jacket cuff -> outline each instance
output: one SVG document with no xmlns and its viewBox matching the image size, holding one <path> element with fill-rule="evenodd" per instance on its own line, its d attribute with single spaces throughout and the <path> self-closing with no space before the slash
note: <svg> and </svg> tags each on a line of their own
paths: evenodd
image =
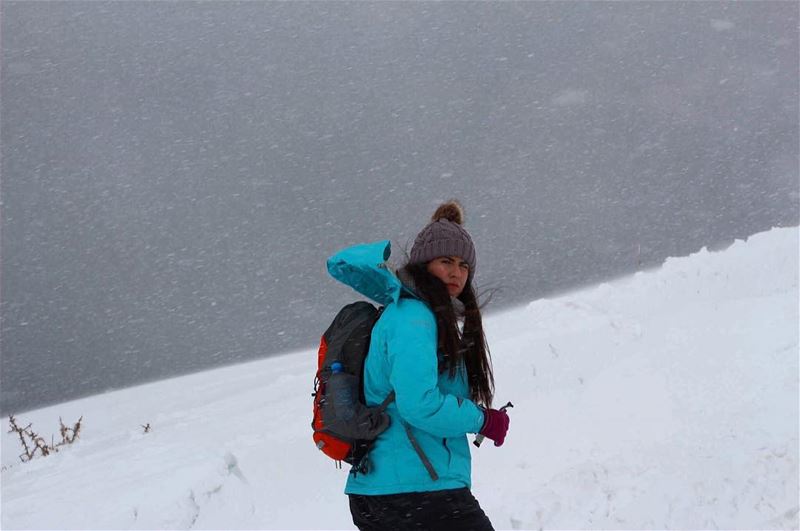
<svg viewBox="0 0 800 531">
<path fill-rule="evenodd" d="M 486 413 L 486 408 L 480 405 L 475 404 L 479 410 L 481 414 L 479 420 L 478 429 L 473 433 L 480 433 L 486 425 L 487 418 Z"/>
</svg>

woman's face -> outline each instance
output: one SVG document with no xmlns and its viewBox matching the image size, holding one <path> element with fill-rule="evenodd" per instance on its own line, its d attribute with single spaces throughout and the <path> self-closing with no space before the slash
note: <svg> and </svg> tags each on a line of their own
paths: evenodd
<svg viewBox="0 0 800 531">
<path fill-rule="evenodd" d="M 427 263 L 427 271 L 438 278 L 446 285 L 448 292 L 451 297 L 456 297 L 461 294 L 466 284 L 469 274 L 469 264 L 459 256 L 443 256 L 434 259 Z"/>
</svg>

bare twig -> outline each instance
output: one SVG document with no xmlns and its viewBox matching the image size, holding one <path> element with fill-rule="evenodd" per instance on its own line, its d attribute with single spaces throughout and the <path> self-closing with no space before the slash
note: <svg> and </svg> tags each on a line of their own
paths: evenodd
<svg viewBox="0 0 800 531">
<path fill-rule="evenodd" d="M 62 441 L 57 445 L 59 446 L 67 444 L 72 444 L 78 436 L 81 427 L 82 415 L 72 428 L 70 428 L 64 425 L 62 420 L 59 417 L 60 427 L 60 432 L 62 437 Z"/>
<path fill-rule="evenodd" d="M 31 459 L 33 456 L 33 452 L 28 445 L 25 437 L 27 430 L 29 430 L 31 426 L 30 424 L 24 428 L 20 428 L 17 424 L 16 419 L 13 415 L 10 415 L 9 420 L 10 426 L 11 428 L 8 433 L 17 433 L 24 451 L 25 452 L 18 457 L 24 462 Z"/>
</svg>

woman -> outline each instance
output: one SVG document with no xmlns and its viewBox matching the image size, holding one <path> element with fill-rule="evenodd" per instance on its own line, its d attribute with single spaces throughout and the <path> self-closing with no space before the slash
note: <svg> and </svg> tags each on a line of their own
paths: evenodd
<svg viewBox="0 0 800 531">
<path fill-rule="evenodd" d="M 369 453 L 367 473 L 352 472 L 345 486 L 354 523 L 360 530 L 438 529 L 491 530 L 492 525 L 471 493 L 471 460 L 467 433 L 480 433 L 499 446 L 503 444 L 510 422 L 505 412 L 490 408 L 494 392 L 491 364 L 482 327 L 481 315 L 472 283 L 475 274 L 476 258 L 472 239 L 463 226 L 463 211 L 455 200 L 439 205 L 430 222 L 416 237 L 408 262 L 394 277 L 382 262 L 388 258 L 388 242 L 359 246 L 343 251 L 328 261 L 332 275 L 386 306 L 374 328 L 364 370 L 364 395 L 368 406 L 380 405 L 393 390 L 396 398 L 385 409 L 391 420 L 389 428 L 379 436 Z"/>
</svg>

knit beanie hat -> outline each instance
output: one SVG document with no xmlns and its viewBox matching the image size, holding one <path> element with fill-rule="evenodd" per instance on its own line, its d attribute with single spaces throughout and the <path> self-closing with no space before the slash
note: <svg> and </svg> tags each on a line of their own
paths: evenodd
<svg viewBox="0 0 800 531">
<path fill-rule="evenodd" d="M 457 201 L 451 200 L 440 205 L 433 214 L 431 222 L 418 234 L 412 247 L 410 254 L 409 263 L 426 263 L 438 257 L 445 256 L 459 256 L 469 264 L 469 279 L 473 277 L 476 265 L 476 254 L 472 240 L 468 232 L 463 228 L 464 216 L 463 208 Z"/>
</svg>

